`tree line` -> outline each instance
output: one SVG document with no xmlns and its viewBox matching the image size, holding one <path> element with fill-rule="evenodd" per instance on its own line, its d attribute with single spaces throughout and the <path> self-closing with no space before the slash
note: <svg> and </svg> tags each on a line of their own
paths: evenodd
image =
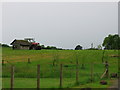
<svg viewBox="0 0 120 90">
<path fill-rule="evenodd" d="M 56 50 L 62 50 L 62 48 L 58 48 L 54 46 L 46 46 L 46 47 L 43 45 L 41 45 L 41 49 L 45 49 Z"/>
<path fill-rule="evenodd" d="M 104 49 L 109 50 L 119 50 L 120 48 L 120 36 L 117 34 L 113 35 L 109 34 L 108 36 L 104 38 L 102 45 L 102 46 L 100 45 L 97 46 L 97 48 L 93 47 L 93 43 L 91 44 L 91 48 L 86 49 L 88 50 L 101 50 L 102 48 L 103 45 Z M 54 50 L 65 50 L 65 49 L 54 47 L 56 46 L 48 46 L 40 45 L 41 47 L 41 49 L 45 49 Z M 81 50 L 84 48 L 80 45 L 77 45 L 75 48 L 75 50 Z M 0 46 L 5 47 L 11 47 L 9 45 L 0 43 Z M 69 49 L 69 50 L 73 50 L 71 49 Z M 68 50 L 68 49 L 67 49 L 67 50 Z"/>
</svg>

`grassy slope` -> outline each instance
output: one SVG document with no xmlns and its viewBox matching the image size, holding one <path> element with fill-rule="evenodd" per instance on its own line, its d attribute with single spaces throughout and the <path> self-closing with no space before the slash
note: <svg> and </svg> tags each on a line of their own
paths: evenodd
<svg viewBox="0 0 120 90">
<path fill-rule="evenodd" d="M 79 61 L 79 74 L 80 84 L 86 85 L 88 84 L 85 84 L 90 82 L 90 71 L 91 63 L 96 63 L 94 66 L 94 82 L 96 82 L 92 85 L 90 86 L 97 87 L 107 87 L 105 86 L 99 86 L 99 82 L 98 84 L 96 83 L 100 80 L 99 76 L 100 77 L 104 70 L 104 66 L 102 63 L 101 59 L 103 51 L 101 50 L 83 50 L 79 51 L 69 50 L 13 50 L 10 48 L 3 48 L 2 52 L 3 54 L 3 56 L 2 56 L 5 61 L 9 61 L 9 63 L 6 63 L 3 67 L 3 77 L 6 79 L 3 79 L 3 87 L 7 87 L 10 85 L 7 85 L 9 81 L 10 73 L 10 64 L 14 64 L 15 66 L 15 78 L 23 78 L 23 77 L 27 79 L 29 78 L 32 82 L 35 82 L 36 72 L 36 66 L 37 64 L 41 64 L 41 76 L 43 80 L 43 88 L 45 82 L 46 87 L 58 87 L 59 79 L 59 64 L 62 63 L 65 65 L 68 65 L 68 67 L 66 67 L 64 66 L 63 69 L 64 83 L 66 83 L 64 87 L 71 87 L 75 82 L 75 68 L 76 68 L 74 64 L 76 63 L 76 59 L 80 60 Z M 119 71 L 118 70 L 118 58 L 111 57 L 108 55 L 117 54 L 119 53 L 117 51 L 109 50 L 110 51 L 105 51 L 105 56 L 104 60 L 108 60 L 110 65 L 110 73 Z M 58 58 L 57 65 L 56 67 L 53 67 L 52 62 L 53 62 L 53 58 Z M 22 82 L 26 80 L 22 79 L 16 79 L 16 86 L 14 87 L 20 87 L 17 83 L 18 81 Z M 54 80 L 55 84 L 51 85 L 52 84 L 47 84 L 50 80 Z M 85 69 L 81 69 L 81 64 L 85 63 Z M 27 60 L 29 57 L 31 60 L 31 64 L 29 64 L 28 65 Z M 35 87 L 35 85 L 33 85 L 37 83 L 32 83 L 31 87 Z M 72 79 L 74 80 L 69 80 Z M 73 82 L 70 82 L 71 81 Z M 24 85 L 23 86 L 24 88 Z"/>
</svg>

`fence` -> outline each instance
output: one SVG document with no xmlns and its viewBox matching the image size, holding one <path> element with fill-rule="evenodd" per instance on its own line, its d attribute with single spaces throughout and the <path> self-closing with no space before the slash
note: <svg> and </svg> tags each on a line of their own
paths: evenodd
<svg viewBox="0 0 120 90">
<path fill-rule="evenodd" d="M 37 79 L 36 80 L 36 88 L 41 88 L 42 81 L 40 80 L 43 78 L 59 78 L 59 85 L 58 87 L 62 88 L 64 84 L 63 81 L 64 77 L 66 80 L 67 83 L 68 82 L 70 81 L 67 81 L 68 78 L 75 78 L 75 84 L 77 84 L 77 85 L 84 80 L 81 79 L 86 75 L 89 79 L 89 82 L 86 83 L 90 83 L 94 82 L 95 76 L 99 78 L 100 81 L 100 75 L 99 77 L 97 73 L 96 75 L 94 71 L 95 69 L 95 65 L 94 63 L 88 64 L 90 65 L 86 67 L 82 64 L 78 64 L 78 63 L 75 65 L 65 64 L 61 64 L 53 67 L 52 64 L 49 64 L 49 65 L 52 69 L 51 71 L 50 68 L 47 68 L 46 72 L 44 69 L 43 71 L 41 65 L 38 64 L 36 68 L 36 70 L 35 69 L 34 67 L 34 71 L 36 71 L 36 72 L 37 73 L 32 76 L 34 77 L 35 75 Z M 10 70 L 11 74 L 11 82 L 10 80 L 11 86 L 10 85 L 11 89 L 13 89 L 15 84 L 15 77 L 20 77 L 18 76 L 20 75 L 18 74 L 21 69 L 18 68 L 20 67 L 16 67 L 12 65 L 11 68 L 11 72 Z M 98 73 L 102 75 L 104 67 L 102 70 L 102 72 L 101 74 L 100 72 Z M 23 77 L 26 77 L 27 75 L 31 75 L 29 73 L 25 76 Z M 27 67 L 31 64 L 29 63 Z M 79 71 L 82 70 L 82 73 Z M 49 66 L 44 65 L 47 67 Z M 24 66 L 23 69 L 25 69 Z M 28 68 L 29 70 L 31 69 L 29 68 Z M 32 73 L 36 73 L 34 72 L 32 72 Z M 23 76 L 19 76 L 21 77 Z M 83 68 L 84 67 L 86 68 Z M 17 73 L 17 76 L 16 75 Z"/>
</svg>

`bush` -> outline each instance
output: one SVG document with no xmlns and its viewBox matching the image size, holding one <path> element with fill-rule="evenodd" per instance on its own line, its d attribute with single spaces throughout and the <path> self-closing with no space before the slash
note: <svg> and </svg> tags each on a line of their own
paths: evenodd
<svg viewBox="0 0 120 90">
<path fill-rule="evenodd" d="M 87 48 L 89 49 L 85 49 L 88 50 L 100 50 L 97 48 Z"/>
<path fill-rule="evenodd" d="M 10 46 L 6 44 L 2 44 L 2 47 L 8 47 Z"/>
<path fill-rule="evenodd" d="M 75 47 L 75 50 L 82 50 L 82 46 L 78 45 Z"/>
<path fill-rule="evenodd" d="M 41 45 L 41 49 L 45 49 L 56 50 L 64 50 L 62 48 L 58 48 L 54 46 L 49 46 L 45 47 L 44 45 Z"/>
</svg>

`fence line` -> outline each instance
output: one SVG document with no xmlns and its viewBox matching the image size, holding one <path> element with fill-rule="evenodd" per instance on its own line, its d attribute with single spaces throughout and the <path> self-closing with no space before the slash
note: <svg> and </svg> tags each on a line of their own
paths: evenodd
<svg viewBox="0 0 120 90">
<path fill-rule="evenodd" d="M 40 64 L 38 64 L 37 67 L 37 88 L 39 89 L 41 84 L 40 79 L 41 77 L 40 76 L 41 72 L 40 74 L 41 70 Z M 63 86 L 63 64 L 60 64 L 60 68 L 59 71 L 60 69 L 59 73 L 60 71 L 59 80 L 60 80 L 59 85 L 61 89 Z M 11 86 L 11 90 L 13 90 L 14 86 L 14 74 L 15 68 L 12 64 L 11 69 L 11 83 L 10 81 Z M 91 84 L 94 80 L 94 63 L 91 63 L 90 68 L 90 74 Z M 80 83 L 79 82 L 79 65 L 80 64 L 76 63 L 76 76 L 75 74 L 76 78 L 76 84 Z M 108 72 L 108 74 L 109 74 L 109 73 Z"/>
</svg>

